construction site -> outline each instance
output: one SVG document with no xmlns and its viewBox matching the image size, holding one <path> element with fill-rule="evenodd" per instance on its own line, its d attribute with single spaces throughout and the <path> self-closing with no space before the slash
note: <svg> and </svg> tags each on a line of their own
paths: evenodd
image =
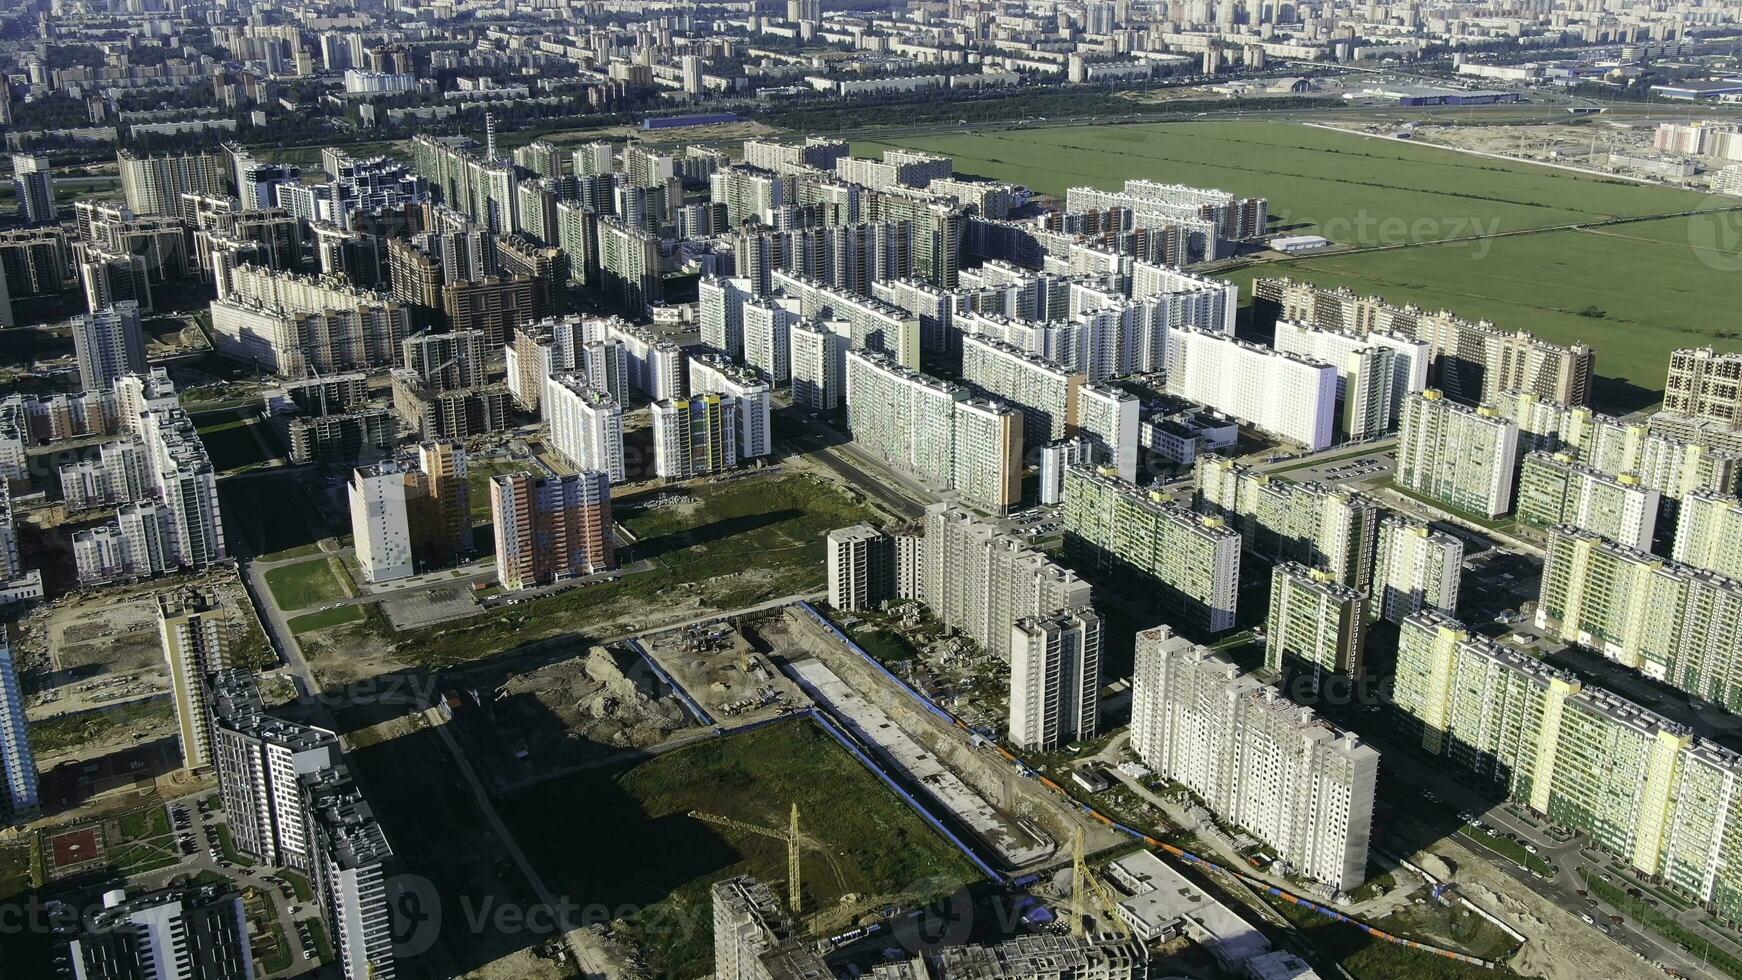
<svg viewBox="0 0 1742 980">
<path fill-rule="evenodd" d="M 513 669 L 479 668 L 452 675 L 444 681 L 450 704 L 455 704 L 455 727 L 496 792 L 509 792 L 573 768 L 603 765 L 640 755 L 701 724 L 638 654 L 621 646 L 593 646 L 564 655 L 554 651 L 538 665 L 519 664 Z"/>
</svg>

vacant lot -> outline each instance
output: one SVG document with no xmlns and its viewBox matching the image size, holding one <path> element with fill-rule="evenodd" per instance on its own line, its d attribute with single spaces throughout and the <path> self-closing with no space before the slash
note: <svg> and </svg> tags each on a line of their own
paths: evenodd
<svg viewBox="0 0 1742 980">
<path fill-rule="evenodd" d="M 255 423 L 248 419 L 229 419 L 202 426 L 196 430 L 214 467 L 220 472 L 257 465 L 271 458 L 256 435 Z"/>
<path fill-rule="evenodd" d="M 822 538 L 831 529 L 872 519 L 874 512 L 833 485 L 801 474 L 769 473 L 646 493 L 614 502 L 614 515 L 639 541 L 618 556 L 626 564 L 649 558 L 657 568 L 496 609 L 472 619 L 393 635 L 394 655 L 404 661 L 437 666 L 478 659 L 561 634 L 577 634 L 601 639 L 657 621 L 671 622 L 675 611 L 691 611 L 696 617 L 823 588 L 826 580 Z"/>
<path fill-rule="evenodd" d="M 266 581 L 279 608 L 288 611 L 310 608 L 345 598 L 347 594 L 335 575 L 328 559 L 320 558 L 272 569 L 266 573 Z"/>
<path fill-rule="evenodd" d="M 303 615 L 292 618 L 287 622 L 293 633 L 300 634 L 358 622 L 364 619 L 364 612 L 362 606 L 352 605 L 344 605 L 331 609 Z"/>
<path fill-rule="evenodd" d="M 954 155 L 958 170 L 1021 182 L 1052 195 L 1082 184 L 1114 189 L 1129 177 L 1183 183 L 1269 197 L 1272 229 L 1324 234 L 1343 245 L 1429 245 L 1425 247 L 1270 263 L 1229 277 L 1245 283 L 1255 274 L 1290 274 L 1493 321 L 1506 329 L 1528 329 L 1560 343 L 1587 341 L 1599 350 L 1598 371 L 1607 378 L 1599 396 L 1608 408 L 1631 409 L 1657 400 L 1671 347 L 1699 343 L 1737 349 L 1734 326 L 1713 313 L 1742 303 L 1742 226 L 1733 214 L 1698 215 L 1596 229 L 1494 239 L 1485 236 L 1623 217 L 1655 215 L 1732 205 L 1736 202 L 1690 192 L 1633 184 L 1527 164 L 1483 159 L 1439 148 L 1283 123 L 1208 122 L 1049 129 L 901 139 L 900 144 Z M 886 144 L 865 142 L 854 147 L 861 154 L 880 152 Z M 1477 235 L 1481 241 L 1448 241 Z"/>
<path fill-rule="evenodd" d="M 785 845 L 776 840 L 703 822 L 687 815 L 699 809 L 760 826 L 785 827 L 791 804 L 800 806 L 801 829 L 824 847 L 833 859 L 807 849 L 802 860 L 805 913 L 837 907 L 845 894 L 858 894 L 860 908 L 882 907 L 900 898 L 921 899 L 949 892 L 975 879 L 972 866 L 814 723 L 798 721 L 678 750 L 626 769 L 585 771 L 503 799 L 501 813 L 553 891 L 587 906 L 632 906 L 631 929 L 649 948 L 660 976 L 689 977 L 705 973 L 712 958 L 710 885 L 719 879 L 748 872 L 785 896 Z M 610 840 L 608 847 L 576 847 L 575 840 Z"/>
</svg>

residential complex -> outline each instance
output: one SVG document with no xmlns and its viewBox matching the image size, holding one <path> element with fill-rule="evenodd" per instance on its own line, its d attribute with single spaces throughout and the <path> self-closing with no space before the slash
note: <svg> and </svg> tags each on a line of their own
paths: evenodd
<svg viewBox="0 0 1742 980">
<path fill-rule="evenodd" d="M 38 770 L 30 739 L 23 692 L 18 675 L 17 662 L 10 642 L 0 635 L 0 791 L 0 822 L 8 826 L 32 819 L 39 814 L 41 804 Z"/>
<path fill-rule="evenodd" d="M 1200 515 L 1118 480 L 1074 466 L 1065 473 L 1063 511 L 1067 551 L 1081 567 L 1093 569 L 1096 580 L 1112 588 L 1138 592 L 1159 605 L 1172 619 L 1202 633 L 1218 633 L 1234 627 L 1241 555 L 1241 536 L 1220 518 Z"/>
<path fill-rule="evenodd" d="M 1519 427 L 1490 405 L 1472 409 L 1446 399 L 1437 389 L 1430 389 L 1406 399 L 1400 429 L 1394 478 L 1397 486 L 1451 508 L 1485 518 L 1495 518 L 1511 510 L 1518 449 Z"/>
<path fill-rule="evenodd" d="M 1742 354 L 1715 352 L 1712 347 L 1677 349 L 1671 355 L 1663 399 L 1663 411 L 1719 422 L 1731 428 L 1742 427 Z"/>
<path fill-rule="evenodd" d="M 1408 616 L 1424 609 L 1455 616 L 1457 608 L 1464 548 L 1461 538 L 1435 529 L 1425 522 L 1391 515 L 1380 522 L 1368 611 L 1370 619 L 1399 623 Z"/>
<path fill-rule="evenodd" d="M 1047 616 L 1025 617 L 1014 623 L 1010 645 L 1009 739 L 1015 746 L 1038 751 L 1052 751 L 1068 743 L 1089 739 L 1098 734 L 1103 626 L 1093 609 L 1081 608 Z"/>
<path fill-rule="evenodd" d="M 1660 558 L 1575 527 L 1552 528 L 1535 615 L 1535 625 L 1568 642 L 1579 644 L 1697 698 L 1710 700 L 1732 711 L 1742 709 L 1742 582 Z"/>
<path fill-rule="evenodd" d="M 1278 438 L 1312 451 L 1325 448 L 1333 444 L 1339 374 L 1333 365 L 1249 343 L 1222 334 L 1184 326 L 1170 334 L 1167 355 L 1167 393 L 1199 403 L 1240 420 Z"/>
<path fill-rule="evenodd" d="M 347 489 L 357 564 L 369 582 L 385 582 L 409 576 L 418 570 L 448 566 L 473 552 L 467 458 L 464 450 L 453 442 L 427 442 L 418 446 L 415 455 L 357 468 Z"/>
<path fill-rule="evenodd" d="M 1014 625 L 1026 617 L 1048 617 L 1063 611 L 1074 611 L 1090 605 L 1090 585 L 991 523 L 947 503 L 929 506 L 925 515 L 917 595 L 945 627 L 965 633 L 987 651 L 1009 661 Z"/>
<path fill-rule="evenodd" d="M 1365 590 L 1374 578 L 1375 551 L 1384 510 L 1376 500 L 1358 491 L 1311 481 L 1298 483 L 1214 454 L 1199 456 L 1195 464 L 1193 506 L 1198 513 L 1221 519 L 1238 532 L 1245 552 L 1269 562 L 1292 561 L 1331 571 L 1338 583 Z"/>
<path fill-rule="evenodd" d="M 1507 332 L 1490 323 L 1465 321 L 1443 310 L 1433 313 L 1414 307 L 1393 305 L 1376 296 L 1362 296 L 1346 288 L 1332 288 L 1289 279 L 1258 278 L 1252 283 L 1256 319 L 1261 329 L 1267 322 L 1281 321 L 1368 338 L 1379 332 L 1427 344 L 1434 361 L 1428 382 L 1451 397 L 1469 404 L 1493 403 L 1505 391 L 1525 391 L 1550 401 L 1581 407 L 1591 401 L 1596 353 L 1585 344 L 1566 346 L 1550 343 L 1523 331 Z"/>
<path fill-rule="evenodd" d="M 1642 706 L 1545 665 L 1535 657 L 1489 640 L 1438 614 L 1421 613 L 1405 620 L 1400 633 L 1394 703 L 1419 731 L 1421 749 L 1502 790 L 1512 800 L 1558 824 L 1588 835 L 1590 844 L 1687 899 L 1704 904 L 1725 921 L 1742 920 L 1742 818 L 1734 789 L 1742 772 L 1742 757 L 1703 740 Z"/>
<path fill-rule="evenodd" d="M 728 394 L 700 393 L 689 397 L 654 402 L 651 409 L 656 476 L 668 480 L 680 480 L 702 475 L 720 473 L 737 467 L 740 461 L 739 440 L 739 402 Z"/>
<path fill-rule="evenodd" d="M 1272 574 L 1269 611 L 1265 625 L 1265 668 L 1272 673 L 1285 676 L 1303 672 L 1317 682 L 1330 675 L 1358 679 L 1362 677 L 1367 615 L 1367 594 L 1339 583 L 1332 572 L 1292 562 L 1276 564 Z"/>
<path fill-rule="evenodd" d="M 1569 524 L 1590 531 L 1631 548 L 1647 551 L 1652 547 L 1661 501 L 1659 491 L 1642 485 L 1636 475 L 1627 473 L 1614 476 L 1579 464 L 1572 455 L 1535 452 L 1524 457 L 1517 494 L 1517 519 L 1522 523 L 1543 529 Z"/>
<path fill-rule="evenodd" d="M 1346 893 L 1365 881 L 1380 754 L 1351 733 L 1339 731 L 1206 648 L 1192 643 L 1163 626 L 1138 633 L 1132 703 L 1132 747 L 1151 770 L 1188 788 L 1221 821 L 1244 830 L 1274 849 L 1292 873 L 1320 881 Z"/>
<path fill-rule="evenodd" d="M 80 382 L 86 391 L 109 389 L 117 379 L 130 374 L 143 374 L 147 371 L 145 338 L 141 323 L 139 303 L 129 301 L 120 301 L 72 318 L 71 330 Z"/>
<path fill-rule="evenodd" d="M 229 667 L 227 652 L 229 645 L 227 616 L 215 595 L 188 591 L 160 594 L 158 623 L 160 638 L 169 677 L 183 763 L 186 769 L 200 769 L 213 765 L 212 723 L 206 676 Z"/>
<path fill-rule="evenodd" d="M 623 443 L 623 412 L 620 403 L 607 391 L 591 386 L 589 380 L 577 374 L 566 374 L 546 379 L 546 392 L 541 400 L 543 414 L 549 426 L 551 447 L 580 470 L 596 470 L 604 472 L 613 485 L 625 482 L 627 473 Z"/>
<path fill-rule="evenodd" d="M 602 471 L 586 471 L 572 475 L 499 474 L 491 479 L 491 514 L 494 531 L 497 579 L 504 589 L 519 590 L 615 568 L 610 509 L 610 481 Z"/>
</svg>

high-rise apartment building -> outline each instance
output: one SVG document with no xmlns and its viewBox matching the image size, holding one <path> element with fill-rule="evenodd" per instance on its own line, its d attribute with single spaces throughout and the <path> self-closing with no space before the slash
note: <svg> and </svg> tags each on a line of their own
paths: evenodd
<svg viewBox="0 0 1742 980">
<path fill-rule="evenodd" d="M 598 470 L 605 473 L 613 485 L 626 482 L 626 469 L 623 442 L 622 406 L 606 392 L 590 386 L 586 378 L 566 373 L 547 380 L 542 412 L 550 428 L 550 445 L 576 467 L 583 470 Z"/>
<path fill-rule="evenodd" d="M 1643 485 L 1635 474 L 1612 475 L 1580 464 L 1569 454 L 1534 452 L 1524 457 L 1517 494 L 1517 517 L 1520 522 L 1543 530 L 1567 524 L 1586 529 L 1634 549 L 1649 551 L 1653 542 L 1661 499 L 1659 491 Z"/>
<path fill-rule="evenodd" d="M 225 670 L 207 675 L 207 697 L 211 712 L 213 758 L 228 823 L 236 848 L 273 866 L 292 868 L 306 873 L 316 860 L 313 837 L 308 821 L 300 777 L 339 764 L 340 748 L 335 732 L 273 718 L 266 713 L 253 674 L 238 670 Z"/>
<path fill-rule="evenodd" d="M 1091 446 L 1089 464 L 1111 468 L 1122 481 L 1133 482 L 1137 479 L 1141 399 L 1127 391 L 1105 383 L 1090 382 L 1082 385 L 1078 392 L 1078 418 L 1077 435 Z"/>
<path fill-rule="evenodd" d="M 1169 334 L 1167 357 L 1167 392 L 1223 412 L 1271 434 L 1311 450 L 1325 449 L 1334 442 L 1338 372 L 1334 365 L 1255 345 L 1219 333 L 1183 326 Z"/>
<path fill-rule="evenodd" d="M 1360 333 L 1349 333 L 1281 319 L 1275 325 L 1275 346 L 1278 350 L 1330 363 L 1339 368 L 1340 429 L 1347 438 L 1362 438 L 1351 433 L 1360 428 L 1376 428 L 1381 420 L 1386 425 L 1378 431 L 1395 428 L 1400 418 L 1404 397 L 1426 389 L 1433 355 L 1428 343 L 1377 330 Z M 1390 402 L 1386 419 L 1373 418 L 1370 426 L 1354 425 L 1381 409 L 1374 396 L 1387 388 L 1373 369 L 1380 365 L 1372 350 L 1376 348 L 1390 350 L 1393 372 L 1388 389 Z"/>
<path fill-rule="evenodd" d="M 1427 344 L 1435 361 L 1429 382 L 1452 398 L 1471 404 L 1492 403 L 1506 391 L 1526 391 L 1544 399 L 1570 405 L 1588 405 L 1593 392 L 1595 352 L 1583 344 L 1567 346 L 1550 343 L 1523 331 L 1505 332 L 1491 323 L 1466 321 L 1443 310 L 1433 314 L 1411 306 L 1397 307 L 1375 296 L 1361 296 L 1346 288 L 1333 288 L 1287 279 L 1258 278 L 1252 282 L 1256 327 L 1280 320 L 1365 337 L 1380 332 Z"/>
<path fill-rule="evenodd" d="M 1675 562 L 1697 569 L 1703 569 L 1728 578 L 1742 580 L 1742 501 L 1735 497 L 1704 493 L 1697 493 L 1684 498 L 1678 510 L 1671 557 Z"/>
<path fill-rule="evenodd" d="M 1726 921 L 1742 917 L 1742 778 L 1742 759 L 1641 706 L 1550 667 L 1531 655 L 1493 642 L 1444 617 L 1425 612 L 1406 619 L 1400 632 L 1394 703 L 1418 731 L 1422 749 L 1493 785 L 1511 800 L 1552 821 L 1588 835 L 1589 843 L 1691 902 L 1705 905 Z"/>
<path fill-rule="evenodd" d="M 9 825 L 33 819 L 40 811 L 39 777 L 30 740 L 24 700 L 15 658 L 10 644 L 4 635 L 0 635 L 0 822 Z"/>
<path fill-rule="evenodd" d="M 663 479 L 678 480 L 730 470 L 739 466 L 739 404 L 733 396 L 711 393 L 654 402 L 651 411 L 656 475 Z"/>
<path fill-rule="evenodd" d="M 1337 730 L 1208 649 L 1188 642 L 1163 625 L 1137 634 L 1132 707 L 1132 747 L 1147 766 L 1166 779 L 1181 782 L 1222 821 L 1243 829 L 1272 846 L 1291 872 L 1326 883 L 1344 893 L 1360 885 L 1365 878 L 1380 753 L 1348 733 Z"/>
<path fill-rule="evenodd" d="M 123 301 L 73 318 L 71 329 L 81 385 L 86 391 L 110 388 L 114 381 L 128 374 L 144 374 L 147 370 L 145 338 L 138 303 Z"/>
<path fill-rule="evenodd" d="M 312 880 L 326 915 L 326 926 L 345 980 L 395 980 L 394 915 L 388 903 L 388 863 L 394 856 L 379 822 L 344 765 L 335 765 L 304 776 L 302 782 L 316 858 Z"/>
<path fill-rule="evenodd" d="M 1068 743 L 1091 738 L 1097 734 L 1101 683 L 1100 658 L 1103 641 L 1101 618 L 1087 607 L 1045 616 L 1024 617 L 1014 624 L 1010 645 L 1010 687 L 1008 733 L 1013 745 L 1037 751 L 1053 751 Z"/>
<path fill-rule="evenodd" d="M 697 305 L 702 343 L 713 350 L 723 353 L 733 360 L 741 360 L 744 355 L 744 336 L 743 313 L 744 304 L 757 294 L 753 284 L 749 279 L 705 277 L 698 284 L 698 300 Z"/>
<path fill-rule="evenodd" d="M 1408 616 L 1425 609 L 1451 615 L 1456 612 L 1464 545 L 1458 537 L 1435 530 L 1425 522 L 1394 516 L 1380 522 L 1371 593 L 1368 600 L 1368 618 L 1398 623 Z"/>
<path fill-rule="evenodd" d="M 1066 549 L 1080 566 L 1094 569 L 1098 580 L 1112 587 L 1141 590 L 1171 617 L 1202 633 L 1217 633 L 1234 626 L 1241 554 L 1241 536 L 1217 517 L 1201 516 L 1122 481 L 1075 466 L 1066 472 L 1063 509 Z"/>
<path fill-rule="evenodd" d="M 12 181 L 20 220 L 27 226 L 55 224 L 58 220 L 54 176 L 49 158 L 41 155 L 20 153 L 12 156 L 13 177 Z"/>
<path fill-rule="evenodd" d="M 1684 566 L 1608 540 L 1592 532 L 1566 526 L 1552 529 L 1535 615 L 1536 628 L 1588 648 L 1670 686 L 1734 710 L 1742 707 L 1742 583 L 1707 571 Z"/>
<path fill-rule="evenodd" d="M 1434 388 L 1406 399 L 1400 429 L 1394 478 L 1398 486 L 1447 506 L 1485 518 L 1497 517 L 1511 510 L 1519 433 L 1517 424 L 1506 418 L 1496 407 L 1486 405 L 1472 409 L 1446 399 Z"/>
<path fill-rule="evenodd" d="M 897 597 L 897 538 L 869 525 L 863 524 L 833 530 L 827 535 L 825 543 L 829 605 L 838 611 L 849 612 L 877 609 L 883 602 Z"/>
<path fill-rule="evenodd" d="M 104 894 L 101 909 L 89 913 L 66 949 L 74 976 L 84 980 L 129 980 L 136 977 L 153 977 L 162 980 L 194 980 L 251 977 L 255 966 L 242 896 L 236 892 L 210 885 L 197 888 L 167 889 L 129 897 L 122 888 Z"/>
<path fill-rule="evenodd" d="M 213 761 L 210 706 L 208 702 L 207 675 L 227 668 L 228 627 L 226 614 L 215 594 L 187 591 L 159 595 L 159 632 L 170 679 L 184 767 L 194 769 L 210 766 Z"/>
<path fill-rule="evenodd" d="M 1090 605 L 1090 586 L 1010 534 L 952 504 L 933 504 L 926 511 L 918 596 L 946 628 L 959 630 L 1002 659 L 1009 660 L 1013 624 L 1026 617 L 1045 616 Z"/>
<path fill-rule="evenodd" d="M 789 336 L 791 365 L 791 390 L 793 403 L 815 412 L 832 412 L 840 406 L 844 388 L 846 340 L 827 325 L 801 321 L 791 327 Z"/>
<path fill-rule="evenodd" d="M 1719 353 L 1710 347 L 1678 349 L 1672 352 L 1664 392 L 1663 411 L 1711 420 L 1731 428 L 1742 428 L 1742 354 L 1733 352 Z"/>
<path fill-rule="evenodd" d="M 615 568 L 610 509 L 610 483 L 604 472 L 588 471 L 572 475 L 500 474 L 491 483 L 492 518 L 495 535 L 498 581 L 504 589 L 515 590 Z"/>
<path fill-rule="evenodd" d="M 994 513 L 1003 513 L 1017 506 L 1022 499 L 1023 431 L 1024 413 L 1009 405 L 985 399 L 971 398 L 954 403 L 953 436 L 953 465 L 950 483 L 963 502 Z"/>
<path fill-rule="evenodd" d="M 718 355 L 702 354 L 690 358 L 688 362 L 688 389 L 692 395 L 715 394 L 731 398 L 735 404 L 739 431 L 736 442 L 737 456 L 744 459 L 768 456 L 772 451 L 771 391 L 769 383 L 755 371 L 735 364 Z"/>
<path fill-rule="evenodd" d="M 124 150 L 117 156 L 123 194 L 128 208 L 141 215 L 176 215 L 180 213 L 182 195 L 189 194 L 211 197 L 227 197 L 233 168 L 228 155 L 216 152 L 139 156 Z"/>
<path fill-rule="evenodd" d="M 1240 533 L 1244 548 L 1251 554 L 1271 562 L 1293 561 L 1330 570 L 1345 585 L 1364 590 L 1372 580 L 1374 554 L 1383 508 L 1373 499 L 1357 491 L 1313 481 L 1295 483 L 1215 454 L 1199 455 L 1194 472 L 1194 508 L 1200 513 L 1221 518 Z"/>
<path fill-rule="evenodd" d="M 1079 394 L 1086 377 L 1036 355 L 988 337 L 965 335 L 962 339 L 962 380 L 978 391 L 1021 408 L 1024 415 L 1023 439 L 1027 445 L 1043 445 L 1075 432 L 1080 422 Z M 1117 437 L 1117 419 L 1107 420 L 1114 428 L 1113 436 Z M 1132 440 L 1135 445 L 1135 431 L 1133 427 Z"/>
<path fill-rule="evenodd" d="M 406 466 L 396 460 L 357 468 L 347 488 L 355 557 L 364 579 L 374 584 L 409 577 L 415 571 L 411 543 L 409 495 Z"/>
<path fill-rule="evenodd" d="M 128 303 L 135 304 L 142 312 L 151 312 L 153 308 L 150 268 L 145 258 L 138 254 L 112 252 L 99 248 L 84 248 L 77 261 L 78 277 L 83 288 L 87 310 L 93 313 Z"/>
<path fill-rule="evenodd" d="M 1304 672 L 1316 681 L 1330 675 L 1361 678 L 1367 617 L 1366 594 L 1339 583 L 1332 572 L 1288 561 L 1273 568 L 1269 612 L 1266 620 L 1265 669 L 1281 676 Z"/>
</svg>

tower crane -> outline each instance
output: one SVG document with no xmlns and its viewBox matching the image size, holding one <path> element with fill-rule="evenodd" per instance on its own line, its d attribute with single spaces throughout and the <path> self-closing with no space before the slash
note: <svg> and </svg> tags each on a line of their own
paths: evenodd
<svg viewBox="0 0 1742 980">
<path fill-rule="evenodd" d="M 781 841 L 786 844 L 787 853 L 789 904 L 795 917 L 801 910 L 801 896 L 800 847 L 821 851 L 832 860 L 832 856 L 817 842 L 805 840 L 800 830 L 798 806 L 795 802 L 791 807 L 789 828 L 785 830 L 765 827 L 698 810 L 690 811 L 689 816 L 705 822 Z"/>
<path fill-rule="evenodd" d="M 1074 834 L 1072 854 L 1073 859 L 1072 902 L 1073 934 L 1080 938 L 1086 936 L 1088 916 L 1087 894 L 1092 891 L 1096 900 L 1099 915 L 1110 921 L 1115 931 L 1122 936 L 1129 938 L 1132 934 L 1130 926 L 1118 912 L 1117 903 L 1108 887 L 1089 868 L 1085 855 L 1085 838 L 1083 830 L 1079 827 Z"/>
</svg>

